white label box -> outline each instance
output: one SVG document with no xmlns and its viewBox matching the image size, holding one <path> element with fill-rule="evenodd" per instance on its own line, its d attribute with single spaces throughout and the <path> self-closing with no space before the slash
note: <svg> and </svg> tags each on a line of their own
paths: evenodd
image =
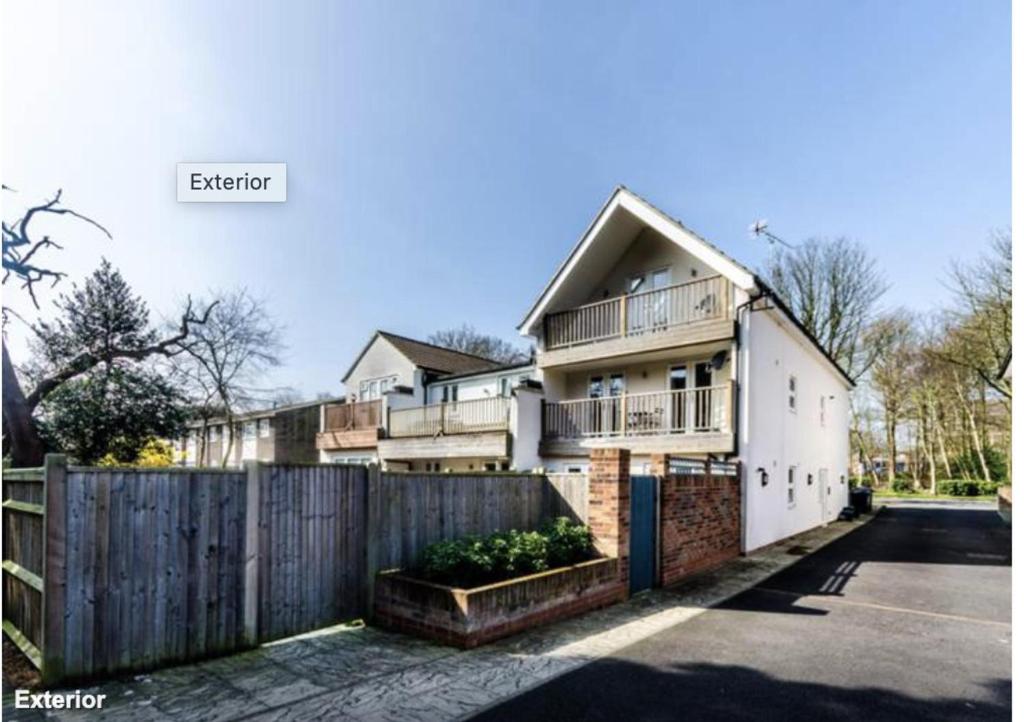
<svg viewBox="0 0 1024 722">
<path fill-rule="evenodd" d="M 287 163 L 212 163 L 184 162 L 177 164 L 177 202 L 264 202 L 281 203 L 287 200 Z"/>
</svg>

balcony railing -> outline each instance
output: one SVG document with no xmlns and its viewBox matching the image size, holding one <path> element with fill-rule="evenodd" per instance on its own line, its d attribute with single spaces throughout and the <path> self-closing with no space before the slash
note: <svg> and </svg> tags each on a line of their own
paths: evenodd
<svg viewBox="0 0 1024 722">
<path fill-rule="evenodd" d="M 509 425 L 510 399 L 501 396 L 471 400 L 441 403 L 420 407 L 390 411 L 389 424 L 389 436 L 393 438 L 475 433 L 507 430 Z"/>
<path fill-rule="evenodd" d="M 376 400 L 350 403 L 332 404 L 325 407 L 324 426 L 323 432 L 353 431 L 376 429 L 382 425 L 382 407 L 381 400 Z"/>
<path fill-rule="evenodd" d="M 731 285 L 722 275 L 702 279 L 635 294 L 630 294 L 550 314 L 545 317 L 545 349 L 550 350 L 617 338 L 657 332 L 702 321 L 728 318 L 731 306 Z"/>
<path fill-rule="evenodd" d="M 685 390 L 664 391 L 549 403 L 544 406 L 544 437 L 551 439 L 646 436 L 672 434 L 731 433 L 732 405 L 732 385 L 726 384 Z"/>
</svg>

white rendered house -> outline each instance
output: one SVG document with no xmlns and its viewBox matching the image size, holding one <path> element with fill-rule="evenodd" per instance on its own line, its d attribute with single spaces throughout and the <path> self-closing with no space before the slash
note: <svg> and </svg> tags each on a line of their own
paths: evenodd
<svg viewBox="0 0 1024 722">
<path fill-rule="evenodd" d="M 584 471 L 592 447 L 630 448 L 635 473 L 644 473 L 651 453 L 668 453 L 691 458 L 710 457 L 741 461 L 744 526 L 743 550 L 751 550 L 834 519 L 847 500 L 848 421 L 851 380 L 827 355 L 768 286 L 751 271 L 627 189 L 618 187 L 523 318 L 519 331 L 537 341 L 537 369 L 545 392 L 539 455 L 551 471 Z"/>
</svg>

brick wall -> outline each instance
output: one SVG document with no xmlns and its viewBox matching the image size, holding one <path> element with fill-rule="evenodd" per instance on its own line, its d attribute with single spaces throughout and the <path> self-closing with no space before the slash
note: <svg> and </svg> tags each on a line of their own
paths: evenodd
<svg viewBox="0 0 1024 722">
<path fill-rule="evenodd" d="M 414 579 L 395 572 L 386 572 L 379 575 L 375 591 L 375 624 L 463 648 L 469 648 L 543 624 L 549 623 L 622 601 L 626 591 L 620 582 L 615 559 L 602 559 L 468 590 L 448 587 Z"/>
<path fill-rule="evenodd" d="M 738 477 L 713 475 L 668 475 L 668 457 L 652 458 L 652 472 L 661 476 L 660 523 L 660 540 L 661 556 L 660 581 L 662 585 L 671 585 L 695 573 L 709 569 L 740 554 L 740 488 Z"/>
<path fill-rule="evenodd" d="M 590 454 L 588 520 L 597 550 L 603 556 L 620 558 L 619 569 L 622 583 L 628 583 L 629 574 L 630 482 L 630 451 L 625 449 L 593 449 Z"/>
</svg>

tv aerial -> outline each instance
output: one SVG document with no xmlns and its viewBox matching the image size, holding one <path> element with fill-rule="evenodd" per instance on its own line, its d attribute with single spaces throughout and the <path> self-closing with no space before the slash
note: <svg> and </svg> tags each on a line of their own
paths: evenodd
<svg viewBox="0 0 1024 722">
<path fill-rule="evenodd" d="M 794 249 L 794 246 L 779 237 L 768 230 L 768 223 L 767 219 L 759 219 L 749 226 L 749 230 L 752 238 L 766 237 L 770 244 L 778 243 L 790 249 Z"/>
</svg>

